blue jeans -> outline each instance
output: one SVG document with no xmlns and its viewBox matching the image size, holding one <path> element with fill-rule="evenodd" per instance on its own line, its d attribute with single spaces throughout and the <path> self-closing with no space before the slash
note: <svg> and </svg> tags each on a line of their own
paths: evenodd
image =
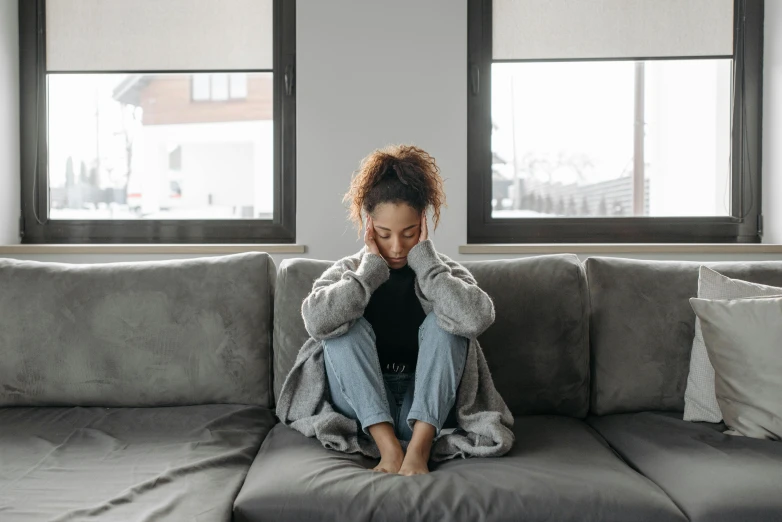
<svg viewBox="0 0 782 522">
<path fill-rule="evenodd" d="M 442 428 L 456 427 L 455 403 L 457 390 L 465 364 L 469 342 L 467 338 L 448 333 L 438 326 L 433 311 L 426 318 L 418 330 L 419 350 L 415 374 L 382 374 L 376 347 L 376 338 L 370 323 L 362 316 L 344 335 L 323 341 L 325 363 L 332 404 L 336 411 L 359 422 L 363 432 L 369 435 L 368 427 L 381 422 L 391 422 L 398 439 L 410 441 L 412 434 L 412 427 L 416 420 L 434 425 L 438 436 Z"/>
</svg>

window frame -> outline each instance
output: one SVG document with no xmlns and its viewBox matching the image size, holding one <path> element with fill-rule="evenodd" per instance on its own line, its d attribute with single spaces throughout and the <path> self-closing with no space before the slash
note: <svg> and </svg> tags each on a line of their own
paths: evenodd
<svg viewBox="0 0 782 522">
<path fill-rule="evenodd" d="M 22 244 L 42 244 L 51 243 L 74 244 L 239 243 L 294 243 L 296 238 L 296 161 L 295 16 L 296 0 L 273 0 L 273 70 L 232 71 L 211 70 L 205 71 L 106 71 L 123 73 L 136 72 L 154 73 L 273 72 L 273 137 L 274 141 L 273 192 L 273 219 L 175 220 L 50 220 L 48 196 L 47 105 L 45 42 L 45 0 L 19 0 L 20 80 L 20 104 L 22 211 L 20 218 L 20 235 Z"/>
<path fill-rule="evenodd" d="M 473 244 L 506 243 L 759 243 L 762 237 L 761 180 L 762 137 L 763 29 L 764 0 L 734 0 L 734 41 L 732 126 L 731 139 L 731 216 L 695 217 L 626 217 L 492 218 L 491 147 L 491 129 L 492 0 L 468 0 L 468 53 L 467 60 L 468 150 L 467 242 Z M 650 58 L 638 57 L 630 60 L 641 61 Z"/>
</svg>

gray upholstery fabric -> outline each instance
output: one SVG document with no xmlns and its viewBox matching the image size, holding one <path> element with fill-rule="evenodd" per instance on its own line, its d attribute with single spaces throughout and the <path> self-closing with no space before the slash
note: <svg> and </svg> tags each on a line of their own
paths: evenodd
<svg viewBox="0 0 782 522">
<path fill-rule="evenodd" d="M 715 388 L 717 400 L 724 417 L 724 422 L 732 429 L 729 433 L 764 439 L 782 440 L 782 296 L 725 300 L 691 299 L 692 306 L 700 320 L 709 359 L 715 369 Z"/>
<path fill-rule="evenodd" d="M 315 280 L 335 262 L 331 261 L 315 260 L 303 258 L 289 258 L 281 261 L 277 274 L 277 284 L 274 299 L 273 351 L 274 366 L 273 371 L 275 404 L 286 377 L 295 363 L 298 352 L 310 337 L 304 325 L 301 309 L 303 301 L 311 291 Z"/>
<path fill-rule="evenodd" d="M 263 252 L 187 260 L 77 265 L 0 259 L 0 406 L 142 406 L 232 403 L 271 406 L 270 349 L 272 298 L 276 273 L 271 257 Z"/>
<path fill-rule="evenodd" d="M 472 273 L 481 288 L 489 294 L 495 305 L 495 322 L 479 339 L 491 371 L 495 385 L 514 415 L 556 414 L 583 418 L 587 414 L 589 403 L 589 299 L 584 267 L 576 255 L 547 255 L 520 259 L 464 262 L 464 266 Z"/>
<path fill-rule="evenodd" d="M 588 346 L 588 297 L 584 270 L 577 257 L 572 255 L 553 255 L 522 259 L 470 262 L 462 263 L 473 275 L 481 288 L 492 298 L 495 308 L 495 322 L 478 339 L 486 356 L 495 386 L 514 415 L 541 414 L 558 414 L 579 417 L 585 416 L 588 409 L 589 379 Z M 302 346 L 309 338 L 301 316 L 301 306 L 316 280 L 333 262 L 303 259 L 287 259 L 280 263 L 275 300 L 274 347 L 275 398 L 276 397 Z"/>
<path fill-rule="evenodd" d="M 275 423 L 271 410 L 246 405 L 205 405 L 201 406 L 142 408 L 0 408 L 0 521 L 82 521 L 86 520 L 154 522 L 209 521 L 230 521 L 235 497 L 264 437 Z"/>
<path fill-rule="evenodd" d="M 324 449 L 319 443 L 281 424 L 277 425 L 266 438 L 234 505 L 236 522 L 285 521 L 528 521 L 647 521 L 686 520 L 670 499 L 655 485 L 623 463 L 597 434 L 582 421 L 561 416 L 517 417 L 514 428 L 517 443 L 507 455 L 497 458 L 459 459 L 433 465 L 431 474 L 407 477 L 370 471 L 377 461 Z"/>
<path fill-rule="evenodd" d="M 687 299 L 696 297 L 700 262 L 650 261 L 594 257 L 585 262 L 591 302 L 590 335 L 591 339 L 591 411 L 597 415 L 642 411 L 683 411 L 684 399 L 694 333 L 695 316 Z M 782 262 L 729 262 L 725 263 L 708 263 L 704 265 L 726 276 L 765 285 L 782 286 Z"/>
<path fill-rule="evenodd" d="M 727 435 L 720 432 L 726 427 L 722 424 L 695 423 L 681 420 L 681 414 L 644 412 L 636 414 L 623 414 L 587 419 L 590 423 L 629 464 L 656 483 L 668 494 L 693 522 L 782 521 L 782 443 Z"/>
</svg>

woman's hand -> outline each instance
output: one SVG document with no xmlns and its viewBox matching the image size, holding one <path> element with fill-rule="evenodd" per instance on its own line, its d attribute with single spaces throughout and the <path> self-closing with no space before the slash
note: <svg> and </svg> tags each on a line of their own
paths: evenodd
<svg viewBox="0 0 782 522">
<path fill-rule="evenodd" d="M 372 216 L 367 216 L 367 220 L 366 220 L 364 240 L 367 247 L 367 251 L 375 254 L 380 256 L 380 253 L 374 237 L 375 232 L 371 217 Z"/>
<path fill-rule="evenodd" d="M 424 211 L 421 218 L 420 233 L 418 243 L 422 242 L 428 239 L 428 235 L 427 220 L 426 211 Z"/>
</svg>

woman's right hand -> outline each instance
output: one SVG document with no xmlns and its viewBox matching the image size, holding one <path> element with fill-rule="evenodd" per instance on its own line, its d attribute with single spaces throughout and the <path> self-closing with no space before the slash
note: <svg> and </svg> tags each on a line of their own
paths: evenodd
<svg viewBox="0 0 782 522">
<path fill-rule="evenodd" d="M 367 248 L 367 251 L 375 254 L 380 255 L 378 247 L 374 237 L 375 233 L 372 221 L 371 216 L 367 216 L 364 238 L 365 244 Z"/>
</svg>

